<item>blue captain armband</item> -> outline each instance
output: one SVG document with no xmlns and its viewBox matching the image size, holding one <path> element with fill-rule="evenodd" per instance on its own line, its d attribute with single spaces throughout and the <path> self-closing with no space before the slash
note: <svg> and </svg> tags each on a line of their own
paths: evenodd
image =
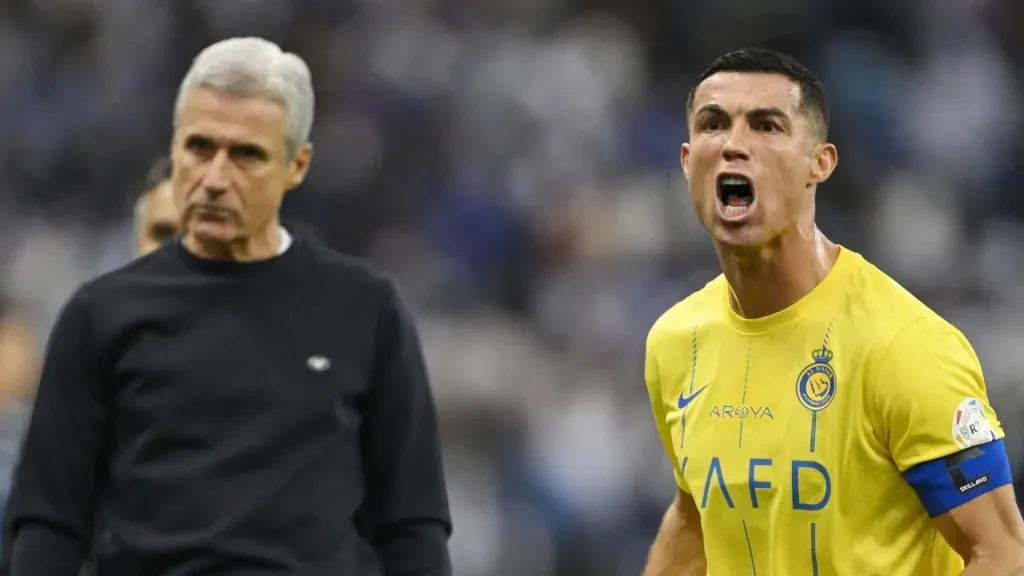
<svg viewBox="0 0 1024 576">
<path fill-rule="evenodd" d="M 935 517 L 951 510 L 1001 486 L 1012 483 L 1012 476 L 1003 440 L 999 439 L 980 445 L 968 448 L 946 457 L 916 465 L 903 473 L 905 479 L 915 490 L 930 516 Z"/>
</svg>

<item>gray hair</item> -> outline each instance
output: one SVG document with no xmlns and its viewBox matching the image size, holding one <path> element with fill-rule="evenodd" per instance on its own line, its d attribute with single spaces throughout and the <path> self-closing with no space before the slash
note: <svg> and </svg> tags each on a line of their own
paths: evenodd
<svg viewBox="0 0 1024 576">
<path fill-rule="evenodd" d="M 277 44 L 261 38 L 247 37 L 227 39 L 208 46 L 194 60 L 180 87 L 175 106 L 174 125 L 177 126 L 187 92 L 192 88 L 204 87 L 240 96 L 267 98 L 281 103 L 288 113 L 286 142 L 289 158 L 303 145 L 308 142 L 314 115 L 314 93 L 309 68 L 302 58 L 292 53 L 285 53 Z"/>
</svg>

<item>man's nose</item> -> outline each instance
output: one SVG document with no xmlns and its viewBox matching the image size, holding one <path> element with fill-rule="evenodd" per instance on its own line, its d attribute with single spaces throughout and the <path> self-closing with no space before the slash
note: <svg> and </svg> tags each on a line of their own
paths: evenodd
<svg viewBox="0 0 1024 576">
<path fill-rule="evenodd" d="M 736 126 L 731 131 L 722 151 L 723 157 L 726 161 L 749 160 L 750 158 L 748 142 L 748 129 L 743 126 Z"/>
<path fill-rule="evenodd" d="M 226 151 L 220 151 L 212 160 L 208 165 L 202 179 L 201 185 L 212 198 L 216 198 L 228 190 L 230 183 L 228 176 L 228 167 L 229 159 Z"/>
</svg>

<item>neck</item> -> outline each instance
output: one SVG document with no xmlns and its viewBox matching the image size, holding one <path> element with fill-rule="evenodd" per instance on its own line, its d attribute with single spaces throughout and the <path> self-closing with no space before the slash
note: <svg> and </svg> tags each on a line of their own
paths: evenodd
<svg viewBox="0 0 1024 576">
<path fill-rule="evenodd" d="M 721 246 L 716 246 L 722 269 L 731 289 L 730 302 L 735 311 L 745 318 L 759 318 L 778 312 L 794 304 L 809 293 L 827 276 L 839 255 L 839 247 L 830 241 L 812 224 L 810 231 L 797 231 L 790 235 L 781 237 L 771 245 L 752 251 L 739 251 Z"/>
<path fill-rule="evenodd" d="M 223 241 L 200 238 L 193 233 L 187 233 L 184 239 L 184 246 L 191 252 L 201 258 L 211 260 L 244 262 L 270 259 L 275 256 L 282 241 L 277 222 L 273 222 L 255 235 L 236 240 Z"/>
</svg>

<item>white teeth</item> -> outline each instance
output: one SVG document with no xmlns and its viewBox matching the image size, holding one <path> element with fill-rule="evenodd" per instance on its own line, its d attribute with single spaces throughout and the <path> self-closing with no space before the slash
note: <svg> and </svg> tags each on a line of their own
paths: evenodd
<svg viewBox="0 0 1024 576">
<path fill-rule="evenodd" d="M 721 183 L 724 185 L 748 185 L 750 184 L 749 180 L 743 177 L 739 176 L 726 176 L 722 178 Z"/>
</svg>

